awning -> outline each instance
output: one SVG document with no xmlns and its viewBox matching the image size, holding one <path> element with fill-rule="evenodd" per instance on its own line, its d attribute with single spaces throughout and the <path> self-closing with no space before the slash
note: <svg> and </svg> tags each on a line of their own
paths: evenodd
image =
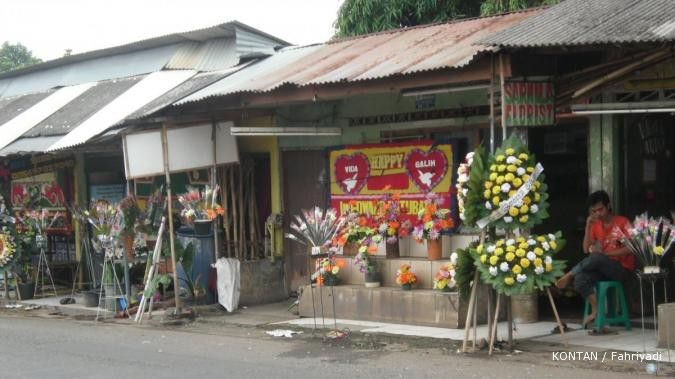
<svg viewBox="0 0 675 379">
<path fill-rule="evenodd" d="M 47 151 L 54 151 L 78 145 L 84 143 L 93 137 L 99 135 L 148 103 L 189 79 L 197 73 L 193 70 L 177 70 L 173 71 L 163 71 L 152 73 L 118 97 L 113 100 L 47 149 Z"/>
<path fill-rule="evenodd" d="M 46 118 L 96 84 L 97 83 L 87 83 L 74 86 L 61 88 L 52 94 L 4 124 L 0 128 L 0 150 L 14 141 Z"/>
</svg>

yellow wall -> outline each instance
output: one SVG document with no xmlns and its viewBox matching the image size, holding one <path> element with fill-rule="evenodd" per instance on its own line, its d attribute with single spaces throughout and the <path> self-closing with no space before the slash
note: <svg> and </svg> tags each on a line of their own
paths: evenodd
<svg viewBox="0 0 675 379">
<path fill-rule="evenodd" d="M 237 137 L 238 148 L 240 153 L 269 153 L 270 160 L 271 206 L 272 213 L 282 213 L 281 186 L 281 167 L 279 149 L 277 137 L 271 136 L 262 136 L 260 137 Z M 256 126 L 261 127 L 271 127 L 275 125 L 275 121 L 272 116 L 256 118 L 242 122 L 237 122 L 238 126 L 252 127 Z M 275 250 L 278 255 L 282 255 L 283 243 L 283 230 L 277 229 L 275 237 Z"/>
</svg>

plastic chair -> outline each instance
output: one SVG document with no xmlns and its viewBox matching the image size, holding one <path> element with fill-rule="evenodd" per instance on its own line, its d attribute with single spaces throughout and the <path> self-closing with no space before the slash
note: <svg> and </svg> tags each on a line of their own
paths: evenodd
<svg viewBox="0 0 675 379">
<path fill-rule="evenodd" d="M 595 326 L 595 330 L 600 331 L 605 325 L 623 324 L 626 330 L 631 330 L 632 326 L 630 320 L 623 286 L 620 281 L 600 281 L 596 283 L 597 310 L 597 314 L 594 321 Z M 586 299 L 584 310 L 584 316 L 583 320 L 585 321 L 590 312 L 590 303 Z M 588 324 L 583 326 L 587 328 Z"/>
</svg>

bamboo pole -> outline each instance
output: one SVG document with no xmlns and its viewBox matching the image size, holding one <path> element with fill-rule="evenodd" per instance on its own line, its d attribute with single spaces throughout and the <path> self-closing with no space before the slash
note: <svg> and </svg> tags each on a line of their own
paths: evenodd
<svg viewBox="0 0 675 379">
<path fill-rule="evenodd" d="M 476 301 L 478 282 L 478 270 L 476 269 L 474 276 L 470 298 L 469 303 L 467 310 L 467 314 L 465 322 L 465 334 L 462 348 L 462 352 L 466 352 L 469 336 L 470 331 L 471 319 L 474 309 L 474 302 Z"/>
<path fill-rule="evenodd" d="M 494 84 L 495 68 L 494 53 L 491 56 L 491 72 L 489 93 L 490 103 L 490 153 L 494 155 L 495 145 L 495 105 Z"/>
<path fill-rule="evenodd" d="M 230 216 L 229 211 L 230 209 L 228 196 L 230 191 L 228 183 L 228 173 L 229 169 L 227 165 L 221 169 L 221 176 L 220 174 L 224 214 L 223 219 L 223 226 L 225 238 L 225 250 L 227 257 L 232 257 L 232 253 L 230 244 L 231 240 L 230 229 Z"/>
<path fill-rule="evenodd" d="M 165 180 L 167 187 L 168 210 L 169 228 L 169 237 L 171 257 L 173 268 L 173 279 L 174 295 L 176 306 L 176 314 L 181 315 L 181 306 L 179 294 L 179 288 L 180 288 L 177 275 L 177 271 L 175 247 L 174 235 L 173 218 L 172 210 L 173 211 L 171 183 L 169 168 L 167 132 L 166 125 L 162 125 L 162 135 L 161 133 L 164 161 Z"/>
<path fill-rule="evenodd" d="M 502 135 L 502 143 L 506 140 L 507 130 L 505 110 L 505 77 L 503 59 L 503 54 L 499 54 L 500 78 L 501 100 L 501 113 Z"/>
<path fill-rule="evenodd" d="M 238 244 L 238 228 L 237 222 L 238 218 L 236 202 L 236 194 L 234 182 L 234 170 L 236 166 L 232 166 L 229 172 L 229 179 L 232 210 L 232 228 L 233 232 L 231 241 L 233 245 L 234 252 L 237 259 L 242 260 L 240 247 Z"/>
<path fill-rule="evenodd" d="M 244 259 L 248 259 L 248 250 L 246 244 L 246 234 L 245 230 L 244 213 L 244 206 L 243 208 L 244 200 L 243 185 L 243 181 L 244 171 L 243 173 L 244 166 L 240 164 L 238 172 L 238 191 L 237 206 L 239 210 L 239 218 L 238 222 L 239 226 L 239 243 L 242 250 L 243 255 Z"/>
<path fill-rule="evenodd" d="M 561 335 L 563 338 L 566 348 L 568 345 L 568 340 L 566 335 L 565 334 L 564 327 L 560 318 L 553 298 L 551 294 L 550 289 L 548 286 L 546 289 L 548 297 L 552 307 Z"/>
<path fill-rule="evenodd" d="M 257 241 L 255 227 L 254 211 L 255 207 L 254 177 L 252 165 L 247 168 L 248 174 L 247 182 L 249 187 L 247 191 L 248 199 L 247 206 L 249 210 L 248 214 L 249 224 L 249 237 L 251 245 L 251 259 L 255 259 L 257 252 L 257 247 L 256 243 Z"/>
<path fill-rule="evenodd" d="M 217 181 L 217 163 L 216 152 L 217 148 L 216 137 L 216 132 L 217 126 L 215 120 L 212 120 L 212 163 L 210 183 L 214 192 L 216 187 Z M 219 240 L 218 235 L 219 217 L 216 216 L 212 224 L 212 228 L 214 243 L 214 263 L 218 261 L 219 255 Z M 215 192 L 213 195 L 213 201 L 215 201 L 217 195 Z"/>
<path fill-rule="evenodd" d="M 494 320 L 490 334 L 489 351 L 489 355 L 492 355 L 495 340 L 496 332 L 498 321 L 499 310 L 500 304 L 501 294 L 498 293 L 497 296 L 495 313 Z"/>
</svg>

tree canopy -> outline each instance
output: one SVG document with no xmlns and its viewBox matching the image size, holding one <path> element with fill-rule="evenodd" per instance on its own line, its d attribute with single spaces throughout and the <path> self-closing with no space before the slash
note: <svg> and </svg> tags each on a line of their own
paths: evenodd
<svg viewBox="0 0 675 379">
<path fill-rule="evenodd" d="M 334 24 L 336 32 L 336 37 L 347 37 L 424 24 L 482 15 L 490 15 L 519 10 L 534 6 L 554 4 L 561 0 L 345 0 L 338 11 L 337 18 Z"/>
<path fill-rule="evenodd" d="M 21 68 L 42 62 L 42 60 L 34 56 L 30 50 L 20 43 L 12 44 L 5 42 L 0 46 L 0 73 Z"/>
</svg>

